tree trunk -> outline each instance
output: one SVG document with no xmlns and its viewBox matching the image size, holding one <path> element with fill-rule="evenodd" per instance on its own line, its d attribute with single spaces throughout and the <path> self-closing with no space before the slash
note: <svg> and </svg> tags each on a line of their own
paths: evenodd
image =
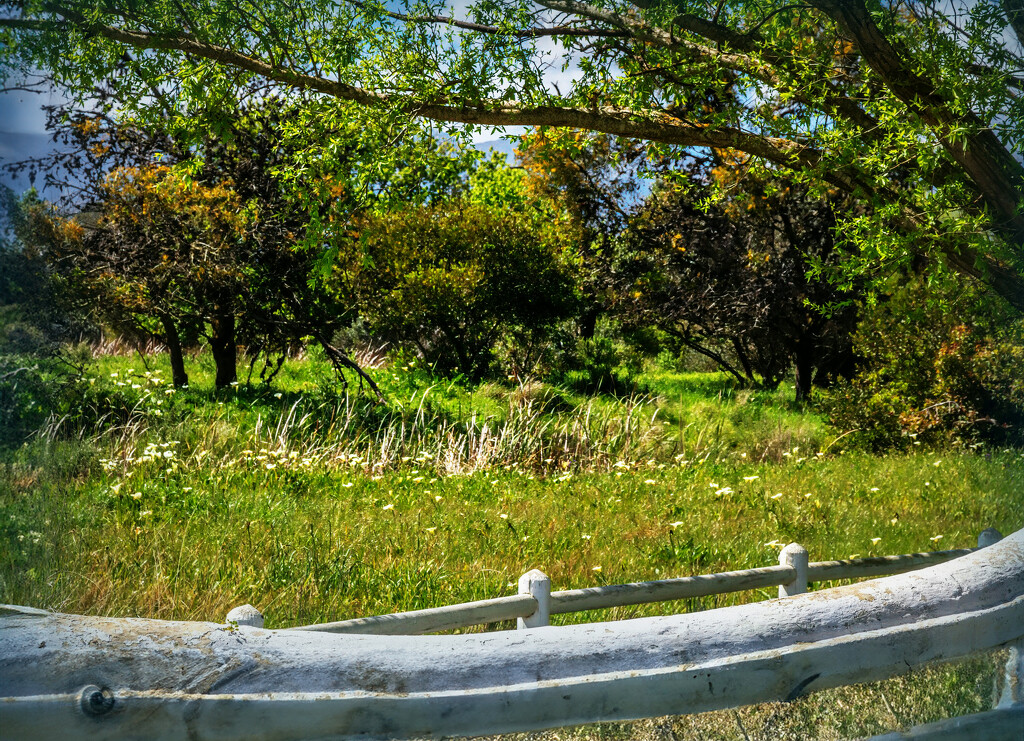
<svg viewBox="0 0 1024 741">
<path fill-rule="evenodd" d="M 235 340 L 235 318 L 233 314 L 224 314 L 211 319 L 211 333 L 210 344 L 216 368 L 215 384 L 218 390 L 237 382 L 237 350 Z"/>
<path fill-rule="evenodd" d="M 160 313 L 159 318 L 164 330 L 164 343 L 168 348 L 172 377 L 172 383 L 175 388 L 180 388 L 188 385 L 188 377 L 184 367 L 182 347 L 178 330 L 171 316 L 166 313 Z"/>
<path fill-rule="evenodd" d="M 747 382 L 750 386 L 757 387 L 758 383 L 752 367 L 747 355 L 738 339 L 734 337 L 731 340 L 731 344 L 739 362 L 743 369 Z"/>
<path fill-rule="evenodd" d="M 814 353 L 812 348 L 798 347 L 795 353 L 795 401 L 799 403 L 810 400 L 813 380 Z"/>
<path fill-rule="evenodd" d="M 748 380 L 721 355 L 678 332 L 673 332 L 668 330 L 669 334 L 677 339 L 684 345 L 690 349 L 710 359 L 719 365 L 721 369 L 731 375 L 737 382 L 739 388 L 746 388 L 748 384 Z"/>
</svg>

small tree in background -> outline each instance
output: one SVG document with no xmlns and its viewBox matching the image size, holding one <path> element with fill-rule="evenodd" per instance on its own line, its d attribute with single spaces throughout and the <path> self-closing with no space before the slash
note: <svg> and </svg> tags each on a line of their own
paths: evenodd
<svg viewBox="0 0 1024 741">
<path fill-rule="evenodd" d="M 460 374 L 479 381 L 490 368 L 496 344 L 505 332 L 544 330 L 569 314 L 575 306 L 574 286 L 568 271 L 560 264 L 551 221 L 463 200 L 381 215 L 369 215 L 357 221 L 343 249 L 341 281 L 349 285 L 372 329 L 387 341 L 411 347 L 441 374 Z"/>
<path fill-rule="evenodd" d="M 128 168 L 115 170 L 104 180 L 101 210 L 93 218 L 49 219 L 50 259 L 58 268 L 67 289 L 75 292 L 93 307 L 94 312 L 116 327 L 157 337 L 168 347 L 174 385 L 187 385 L 181 338 L 205 333 L 215 356 L 218 388 L 235 381 L 235 315 L 244 280 L 235 250 L 245 237 L 247 225 L 237 194 L 224 184 L 207 186 L 163 165 L 144 169 Z"/>
<path fill-rule="evenodd" d="M 779 183 L 745 183 L 745 189 L 724 202 L 710 203 L 710 188 L 693 181 L 687 187 L 665 186 L 655 191 L 618 243 L 604 267 L 606 284 L 612 293 L 615 310 L 633 327 L 657 326 L 682 345 L 710 359 L 742 384 L 774 389 L 795 364 L 797 401 L 808 399 L 813 384 L 823 385 L 852 360 L 849 337 L 855 318 L 854 295 L 809 276 L 813 266 L 827 265 L 839 258 L 832 238 L 836 222 L 832 203 L 806 196 L 798 186 Z"/>
</svg>

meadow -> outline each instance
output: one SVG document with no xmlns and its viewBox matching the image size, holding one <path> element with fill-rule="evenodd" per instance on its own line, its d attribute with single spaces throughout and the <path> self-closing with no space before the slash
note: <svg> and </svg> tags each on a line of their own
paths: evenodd
<svg viewBox="0 0 1024 741">
<path fill-rule="evenodd" d="M 84 614 L 220 621 L 231 607 L 249 602 L 263 611 L 270 629 L 514 594 L 520 573 L 539 567 L 559 590 L 776 564 L 781 546 L 799 541 L 815 560 L 971 547 L 986 526 L 1008 533 L 1024 526 L 1024 451 L 977 446 L 879 455 L 845 447 L 847 438 L 810 410 L 794 406 L 788 386 L 772 393 L 736 390 L 720 376 L 653 369 L 639 377 L 634 394 L 595 396 L 540 382 L 472 385 L 436 378 L 414 363 L 379 363 L 370 371 L 389 403 L 339 387 L 328 363 L 314 354 L 289 361 L 271 386 L 245 384 L 215 393 L 208 356 L 192 359 L 190 388 L 174 390 L 164 356 L 99 354 L 85 366 L 74 403 L 48 419 L 26 443 L 3 449 L 0 470 L 0 601 Z M 860 688 L 845 688 L 789 704 L 685 718 L 605 725 L 549 733 L 550 738 L 804 738 L 813 728 L 821 739 L 863 734 L 989 707 L 998 655 Z M 698 610 L 775 597 L 773 589 L 554 617 L 559 624 Z"/>
</svg>

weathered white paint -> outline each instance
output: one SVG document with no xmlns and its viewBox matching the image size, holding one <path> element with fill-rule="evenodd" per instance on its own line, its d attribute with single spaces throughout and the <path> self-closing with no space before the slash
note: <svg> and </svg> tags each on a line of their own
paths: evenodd
<svg viewBox="0 0 1024 741">
<path fill-rule="evenodd" d="M 1010 644 L 1008 658 L 1005 671 L 1005 679 L 1001 695 L 997 707 L 1004 708 L 1014 706 L 1024 706 L 1024 638 L 1019 638 Z M 1024 738 L 1024 727 L 1022 727 L 1022 738 Z"/>
<path fill-rule="evenodd" d="M 519 579 L 518 586 L 520 595 L 530 595 L 536 602 L 536 611 L 528 616 L 519 618 L 517 622 L 517 629 L 535 628 L 549 625 L 551 610 L 551 582 L 549 577 L 539 570 L 534 569 L 526 573 Z"/>
<path fill-rule="evenodd" d="M 790 567 L 795 570 L 795 575 L 792 581 L 784 583 L 779 586 L 778 592 L 779 598 L 806 593 L 808 584 L 808 575 L 809 555 L 807 549 L 796 543 L 790 543 L 781 550 L 779 558 L 780 565 Z"/>
<path fill-rule="evenodd" d="M 260 611 L 249 603 L 232 609 L 226 616 L 226 622 L 241 626 L 247 626 L 259 628 L 264 627 L 264 617 Z"/>
<path fill-rule="evenodd" d="M 556 591 L 551 594 L 551 614 L 562 614 L 581 611 L 697 597 L 779 585 L 795 578 L 796 572 L 792 567 L 784 566 L 767 567 L 671 579 L 570 590 Z"/>
<path fill-rule="evenodd" d="M 264 630 L 213 624 L 17 613 L 0 619 L 0 725 L 11 738 L 190 739 L 411 738 L 510 732 L 581 723 L 695 712 L 796 697 L 823 688 L 892 676 L 929 661 L 950 660 L 1017 640 L 1024 632 L 1024 530 L 992 546 L 947 563 L 908 574 L 776 600 L 690 614 L 574 626 L 454 636 L 374 636 Z"/>
<path fill-rule="evenodd" d="M 818 562 L 808 564 L 808 580 L 813 581 L 825 581 L 864 578 L 905 573 L 945 562 L 971 553 L 974 549 L 956 549 L 942 551 Z"/>
<path fill-rule="evenodd" d="M 537 608 L 537 603 L 531 595 L 513 595 L 493 599 L 387 615 L 358 618 L 342 621 L 294 627 L 288 631 L 310 631 L 334 633 L 392 635 L 417 635 L 521 618 L 533 614 Z"/>
</svg>

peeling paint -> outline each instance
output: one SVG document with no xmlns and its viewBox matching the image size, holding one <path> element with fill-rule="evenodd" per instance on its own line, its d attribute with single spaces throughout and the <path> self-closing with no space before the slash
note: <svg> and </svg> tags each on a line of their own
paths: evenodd
<svg viewBox="0 0 1024 741">
<path fill-rule="evenodd" d="M 79 738 L 87 733 L 95 738 L 199 739 L 416 738 L 526 731 L 564 724 L 702 711 L 794 697 L 818 689 L 901 674 L 924 662 L 953 659 L 1021 638 L 1024 625 L 1024 534 L 1018 533 L 986 549 L 922 571 L 836 589 L 700 613 L 568 627 L 537 627 L 528 631 L 450 636 L 369 636 L 266 630 L 243 626 L 230 630 L 219 624 L 3 612 L 0 621 L 0 723 L 12 738 Z M 68 712 L 90 685 L 111 691 L 115 708 L 99 718 Z"/>
</svg>

